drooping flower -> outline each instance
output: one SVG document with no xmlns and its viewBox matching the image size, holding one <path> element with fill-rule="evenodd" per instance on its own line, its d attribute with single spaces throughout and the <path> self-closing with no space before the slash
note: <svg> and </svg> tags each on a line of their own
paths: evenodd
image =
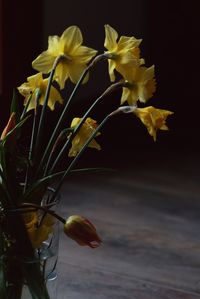
<svg viewBox="0 0 200 299">
<path fill-rule="evenodd" d="M 49 235 L 51 234 L 53 230 L 53 226 L 55 222 L 55 218 L 51 215 L 47 213 L 43 218 L 41 221 L 39 218 L 39 216 L 37 212 L 26 212 L 28 213 L 24 213 L 24 220 L 27 231 L 31 242 L 33 247 L 35 248 L 39 248 L 44 241 L 48 239 Z"/>
<path fill-rule="evenodd" d="M 24 104 L 25 106 L 31 94 L 32 94 L 31 100 L 27 110 L 35 109 L 36 105 L 36 93 L 38 89 L 40 92 L 39 105 L 43 105 L 44 101 L 45 94 L 47 87 L 48 82 L 48 78 L 44 79 L 43 78 L 42 73 L 38 73 L 34 75 L 27 78 L 27 82 L 23 83 L 22 85 L 18 87 L 19 92 L 25 97 Z M 58 91 L 55 87 L 51 86 L 48 102 L 48 105 L 51 110 L 54 110 L 55 103 L 58 102 L 61 104 L 63 103 L 63 99 Z"/>
<path fill-rule="evenodd" d="M 134 37 L 121 36 L 119 40 L 120 41 L 117 41 L 118 37 L 118 34 L 116 30 L 109 25 L 105 25 L 105 40 L 104 45 L 107 50 L 109 50 L 104 53 L 107 55 L 108 59 L 109 69 L 109 73 L 111 82 L 115 81 L 115 77 L 114 70 L 116 70 L 121 74 L 122 74 L 124 77 L 128 69 L 136 68 L 135 67 L 144 63 L 144 59 L 140 59 L 140 53 L 139 44 L 140 44 L 142 40 L 141 39 L 137 39 Z"/>
<path fill-rule="evenodd" d="M 156 137 L 157 131 L 158 129 L 163 130 L 168 130 L 168 128 L 166 124 L 166 120 L 169 115 L 170 115 L 174 113 L 171 111 L 160 109 L 155 108 L 152 106 L 147 106 L 149 107 L 141 108 L 135 108 L 133 111 L 135 115 L 139 118 L 146 127 L 150 135 L 153 137 L 154 141 L 156 141 Z"/>
<path fill-rule="evenodd" d="M 87 219 L 81 216 L 77 215 L 73 215 L 68 218 L 64 226 L 64 231 L 67 236 L 76 241 L 79 245 L 84 246 L 88 246 L 92 248 L 94 248 L 98 247 L 101 243 L 102 242 L 100 238 L 97 233 L 96 229 L 92 223 Z"/>
<path fill-rule="evenodd" d="M 61 89 L 63 89 L 66 81 L 69 77 L 73 83 L 77 83 L 88 62 L 90 61 L 92 57 L 96 55 L 97 51 L 91 48 L 86 47 L 82 46 L 83 40 L 82 34 L 80 30 L 77 26 L 70 26 L 62 33 L 61 37 L 57 36 L 49 36 L 48 45 L 48 49 L 40 54 L 32 63 L 33 68 L 42 73 L 47 74 L 50 72 L 53 66 L 54 62 L 57 57 L 62 57 L 55 71 L 55 75 L 54 77 L 60 86 Z M 86 79 L 83 83 L 87 82 L 87 77 Z"/>
<path fill-rule="evenodd" d="M 147 102 L 147 100 L 153 96 L 153 94 L 156 90 L 156 81 L 154 77 L 154 65 L 152 65 L 152 66 L 148 68 L 144 67 L 139 67 L 127 72 L 125 79 L 129 82 L 127 87 L 123 87 L 122 97 L 121 98 L 121 104 L 122 104 L 127 101 L 130 106 L 134 105 L 136 104 L 138 100 L 143 103 Z"/>
<path fill-rule="evenodd" d="M 97 122 L 91 118 L 89 116 L 85 121 L 80 129 L 75 136 L 72 141 L 72 146 L 70 150 L 68 155 L 69 157 L 73 157 L 77 155 L 78 151 L 79 153 L 85 143 L 93 133 L 97 127 Z M 98 149 L 96 150 L 100 150 L 101 148 L 99 144 L 97 143 L 95 139 L 94 139 L 89 143 L 88 147 Z M 72 120 L 71 127 L 75 127 L 80 123 L 81 119 L 82 118 L 75 118 Z M 101 133 L 98 132 L 96 136 L 97 136 Z"/>
</svg>

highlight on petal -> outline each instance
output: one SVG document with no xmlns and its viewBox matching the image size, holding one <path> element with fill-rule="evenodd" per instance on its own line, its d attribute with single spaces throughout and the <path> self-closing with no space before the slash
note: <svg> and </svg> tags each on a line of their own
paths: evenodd
<svg viewBox="0 0 200 299">
<path fill-rule="evenodd" d="M 64 31 L 60 39 L 64 44 L 64 53 L 71 53 L 71 51 L 75 49 L 81 45 L 83 41 L 83 39 L 81 31 L 77 26 L 70 26 Z"/>
<path fill-rule="evenodd" d="M 173 114 L 173 112 L 167 110 L 154 108 L 153 106 L 147 106 L 149 107 L 141 108 L 137 108 L 133 111 L 135 115 L 139 118 L 146 127 L 150 135 L 153 137 L 154 141 L 156 141 L 156 137 L 157 131 L 158 129 L 163 130 L 168 130 L 168 128 L 166 124 L 166 120 L 168 116 Z"/>
<path fill-rule="evenodd" d="M 48 51 L 43 51 L 32 63 L 32 67 L 36 70 L 45 74 L 48 74 L 51 70 L 52 68 L 56 57 L 52 56 Z"/>
<path fill-rule="evenodd" d="M 81 216 L 77 215 L 72 215 L 67 219 L 65 224 L 64 227 L 64 231 L 67 236 L 77 242 L 79 245 L 84 246 L 88 246 L 92 248 L 97 248 L 101 243 L 102 242 L 100 238 L 97 233 L 95 226 L 87 219 Z"/>
<path fill-rule="evenodd" d="M 97 54 L 97 51 L 91 48 L 85 46 L 81 46 L 77 48 L 73 51 L 73 56 L 76 61 L 78 61 L 83 64 L 87 64 L 92 58 L 93 57 Z"/>
<path fill-rule="evenodd" d="M 125 103 L 123 102 L 129 102 L 127 103 L 131 106 L 133 106 L 137 103 L 138 97 L 137 90 L 129 88 L 124 87 L 123 90 L 121 100 L 121 104 Z"/>
<path fill-rule="evenodd" d="M 116 62 L 115 61 L 110 59 L 109 61 L 108 59 L 109 70 L 109 74 L 111 82 L 114 82 L 115 80 L 115 75 L 114 71 L 116 67 Z"/>
<path fill-rule="evenodd" d="M 60 87 L 60 89 L 64 89 L 65 85 L 65 83 L 69 77 L 69 69 L 66 63 L 64 62 L 59 64 L 58 65 L 55 71 L 54 79 L 56 80 Z"/>
<path fill-rule="evenodd" d="M 117 44 L 116 41 L 117 43 L 118 34 L 116 30 L 109 25 L 107 24 L 103 27 L 105 27 L 105 40 L 104 44 L 105 48 L 109 50 L 110 51 L 114 50 L 116 48 Z"/>
<path fill-rule="evenodd" d="M 91 118 L 89 116 L 85 121 L 80 129 L 75 136 L 72 141 L 72 146 L 70 150 L 68 155 L 69 157 L 73 157 L 75 156 L 80 152 L 84 145 L 93 133 L 97 127 L 97 122 Z M 99 144 L 94 139 L 89 143 L 88 147 L 94 148 L 98 150 L 102 149 L 101 148 Z M 81 120 L 81 118 L 74 118 L 72 121 L 71 126 L 72 128 L 76 126 Z M 96 136 L 100 135 L 99 131 Z"/>
</svg>

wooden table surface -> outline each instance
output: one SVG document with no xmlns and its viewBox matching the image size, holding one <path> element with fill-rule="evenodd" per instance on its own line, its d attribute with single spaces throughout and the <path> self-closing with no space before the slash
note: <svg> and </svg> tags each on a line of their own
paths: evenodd
<svg viewBox="0 0 200 299">
<path fill-rule="evenodd" d="M 58 299 L 176 299 L 191 299 L 200 298 L 200 169 L 199 157 L 179 153 L 175 154 L 158 158 L 137 157 L 135 162 L 128 167 L 114 172 L 85 175 L 70 178 L 64 185 L 62 192 L 61 215 L 66 216 L 74 214 L 80 214 L 90 219 L 95 225 L 103 241 L 103 245 L 94 250 L 87 247 L 81 247 L 61 233 L 58 270 Z"/>
</svg>

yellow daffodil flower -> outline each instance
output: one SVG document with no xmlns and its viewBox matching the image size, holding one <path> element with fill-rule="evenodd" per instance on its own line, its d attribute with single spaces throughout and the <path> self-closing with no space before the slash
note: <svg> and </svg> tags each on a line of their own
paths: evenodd
<svg viewBox="0 0 200 299">
<path fill-rule="evenodd" d="M 75 136 L 72 141 L 72 146 L 70 150 L 68 155 L 69 157 L 73 157 L 77 155 L 77 153 L 81 150 L 85 143 L 89 138 L 95 130 L 97 128 L 97 124 L 96 121 L 90 118 L 87 118 L 78 132 Z M 98 150 L 102 149 L 101 148 L 99 144 L 97 143 L 95 139 L 94 139 L 89 143 L 88 147 L 94 148 Z M 76 127 L 81 120 L 81 118 L 75 118 L 72 120 L 71 127 Z M 97 136 L 101 133 L 97 133 L 97 135 L 95 136 Z"/>
<path fill-rule="evenodd" d="M 84 246 L 88 246 L 92 248 L 94 248 L 98 247 L 101 243 L 102 242 L 100 238 L 97 233 L 96 229 L 92 223 L 87 219 L 81 216 L 77 215 L 72 215 L 67 219 L 65 224 L 64 227 L 64 231 L 67 236 L 76 241 L 79 245 Z"/>
<path fill-rule="evenodd" d="M 143 103 L 147 102 L 148 99 L 152 97 L 156 89 L 156 81 L 154 78 L 154 65 L 148 68 L 144 67 L 139 67 L 134 69 L 127 73 L 125 79 L 129 82 L 129 86 L 123 88 L 123 90 L 121 100 L 121 104 L 122 104 L 127 101 L 130 106 L 135 105 L 138 100 Z"/>
<path fill-rule="evenodd" d="M 149 107 L 141 108 L 135 108 L 133 111 L 135 115 L 139 118 L 146 127 L 150 135 L 153 137 L 154 141 L 156 141 L 156 134 L 158 129 L 163 130 L 168 130 L 168 128 L 166 125 L 166 120 L 169 115 L 173 114 L 173 112 L 171 111 L 161 109 L 157 109 L 152 106 L 147 106 Z"/>
<path fill-rule="evenodd" d="M 24 106 L 27 102 L 31 94 L 32 94 L 31 100 L 27 110 L 35 109 L 36 105 L 36 90 L 39 90 L 40 92 L 39 105 L 43 105 L 44 101 L 45 94 L 47 87 L 48 82 L 48 78 L 44 79 L 43 78 L 42 73 L 38 73 L 34 75 L 27 78 L 27 82 L 18 87 L 19 92 L 25 97 L 24 104 Z M 60 94 L 55 87 L 51 86 L 50 93 L 48 101 L 48 105 L 51 110 L 54 110 L 55 103 L 58 102 L 61 104 L 63 103 L 63 100 Z"/>
<path fill-rule="evenodd" d="M 118 37 L 118 34 L 114 28 L 113 28 L 109 25 L 105 25 L 105 40 L 104 45 L 107 50 L 109 50 L 104 53 L 106 54 L 108 58 L 109 68 L 109 73 L 111 82 L 115 81 L 115 77 L 114 70 L 117 70 L 120 74 L 124 76 L 128 70 L 133 68 L 144 63 L 144 59 L 140 59 L 140 52 L 139 47 L 138 47 L 142 40 L 141 39 L 137 39 L 134 37 L 121 36 L 119 40 L 120 41 L 117 41 Z"/>
<path fill-rule="evenodd" d="M 27 212 L 29 213 L 24 213 L 24 220 L 27 231 L 33 247 L 35 248 L 39 248 L 44 241 L 47 240 L 50 234 L 53 230 L 53 226 L 55 222 L 55 221 L 54 217 L 48 214 L 47 213 L 41 221 L 40 222 L 39 217 L 37 212 Z"/>
<path fill-rule="evenodd" d="M 82 34 L 80 30 L 77 26 L 71 26 L 64 31 L 61 37 L 55 36 L 49 36 L 48 45 L 48 49 L 40 54 L 32 63 L 33 68 L 42 73 L 47 74 L 50 72 L 53 66 L 55 59 L 60 56 L 62 58 L 57 67 L 55 71 L 55 76 L 53 76 L 63 90 L 66 81 L 69 77 L 73 83 L 77 83 L 88 62 L 90 61 L 92 57 L 96 55 L 97 51 L 88 47 L 82 46 L 83 41 Z M 83 83 L 87 81 L 86 77 Z"/>
</svg>

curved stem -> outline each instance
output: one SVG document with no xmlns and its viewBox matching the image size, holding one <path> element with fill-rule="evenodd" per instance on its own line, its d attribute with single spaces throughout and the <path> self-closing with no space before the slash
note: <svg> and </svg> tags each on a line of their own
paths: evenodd
<svg viewBox="0 0 200 299">
<path fill-rule="evenodd" d="M 66 150 L 72 140 L 77 133 L 80 129 L 86 119 L 89 114 L 99 101 L 107 95 L 116 90 L 116 89 L 125 85 L 125 83 L 124 81 L 120 81 L 116 83 L 115 83 L 110 86 L 97 98 L 84 115 L 80 122 L 76 127 L 70 137 L 66 142 L 59 153 L 51 168 L 48 173 L 49 174 L 51 174 L 56 166 L 62 155 Z M 44 174 L 46 175 L 48 169 L 49 163 L 46 166 L 45 172 Z M 50 159 L 49 160 L 50 162 Z"/>
<path fill-rule="evenodd" d="M 96 56 L 93 61 L 89 64 L 83 72 L 81 76 L 75 86 L 68 100 L 65 105 L 61 115 L 52 134 L 50 139 L 48 143 L 45 151 L 43 155 L 38 169 L 36 174 L 37 176 L 40 172 L 43 166 L 43 164 L 46 160 L 52 147 L 59 130 L 66 115 L 67 110 L 78 89 L 80 85 L 91 68 L 98 62 L 106 58 L 105 54 L 101 54 L 97 56 Z"/>
<path fill-rule="evenodd" d="M 50 91 L 54 75 L 56 68 L 59 63 L 63 58 L 61 54 L 60 56 L 59 56 L 55 59 L 54 64 L 49 77 L 48 82 L 47 88 L 46 91 L 43 105 L 39 122 L 37 136 L 36 140 L 36 144 L 35 148 L 37 149 L 39 145 L 43 132 L 45 117 L 45 115 L 47 107 Z"/>
<path fill-rule="evenodd" d="M 27 186 L 28 180 L 28 176 L 30 165 L 31 159 L 32 161 L 33 148 L 35 141 L 36 135 L 37 117 L 38 110 L 39 100 L 41 93 L 40 89 L 36 90 L 35 108 L 33 122 L 32 128 L 31 139 L 30 145 L 28 158 L 29 162 L 27 166 L 26 171 L 24 185 L 24 193 L 25 193 Z"/>
<path fill-rule="evenodd" d="M 65 224 L 66 220 L 62 217 L 55 213 L 55 212 L 48 209 L 42 206 L 36 204 L 30 203 L 32 204 L 28 203 L 24 203 L 16 209 L 9 210 L 12 212 L 25 212 L 23 213 L 29 212 L 35 210 L 41 210 L 51 215 L 60 221 L 64 224 Z M 31 210 L 29 209 L 30 207 L 31 209 Z M 25 210 L 27 211 L 24 211 Z"/>
<path fill-rule="evenodd" d="M 87 140 L 82 148 L 75 158 L 73 160 L 69 166 L 64 173 L 64 174 L 60 180 L 57 187 L 56 186 L 55 191 L 52 198 L 53 200 L 56 197 L 63 183 L 65 178 L 67 175 L 75 165 L 78 161 L 80 157 L 83 153 L 87 147 L 88 145 L 96 135 L 100 129 L 104 126 L 108 119 L 113 116 L 112 112 L 111 114 L 107 115 L 100 124 L 95 130 L 88 140 Z"/>
</svg>

